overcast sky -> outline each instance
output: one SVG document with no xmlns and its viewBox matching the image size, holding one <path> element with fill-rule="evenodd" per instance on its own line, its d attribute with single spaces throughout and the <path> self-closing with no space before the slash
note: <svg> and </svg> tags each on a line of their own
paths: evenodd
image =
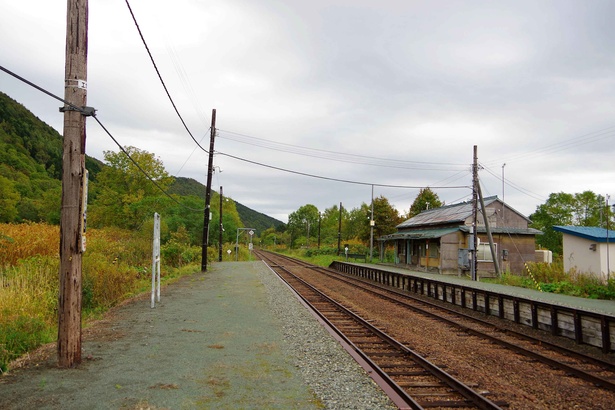
<svg viewBox="0 0 615 410">
<path fill-rule="evenodd" d="M 191 133 L 207 149 L 212 108 L 217 110 L 216 171 L 212 186 L 246 206 L 286 222 L 288 214 L 309 203 L 322 210 L 341 203 L 348 209 L 370 202 L 374 183 L 374 196 L 384 195 L 402 213 L 408 210 L 421 187 L 430 187 L 448 204 L 471 199 L 471 168 L 474 144 L 478 147 L 479 173 L 484 196 L 497 195 L 527 217 L 554 192 L 575 193 L 590 190 L 603 196 L 615 193 L 615 1 L 521 1 L 209 0 L 130 0 L 130 4 L 167 87 Z M 123 146 L 134 146 L 158 155 L 171 175 L 206 181 L 208 155 L 196 146 L 171 106 L 123 0 L 89 1 L 88 105 L 97 108 L 97 117 Z M 66 0 L 0 1 L 0 65 L 63 97 L 66 20 Z M 62 133 L 61 103 L 0 72 L 0 89 Z M 102 160 L 104 151 L 119 149 L 91 118 L 87 127 L 87 154 Z"/>
</svg>

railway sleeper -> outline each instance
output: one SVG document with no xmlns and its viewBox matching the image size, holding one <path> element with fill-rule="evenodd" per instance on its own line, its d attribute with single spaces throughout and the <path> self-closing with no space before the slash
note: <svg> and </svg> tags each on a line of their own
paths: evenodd
<svg viewBox="0 0 615 410">
<path fill-rule="evenodd" d="M 446 401 L 448 400 L 437 400 L 439 401 L 419 402 L 419 404 L 424 408 L 456 408 L 454 407 L 461 408 L 467 408 L 474 407 L 470 401 L 464 400 Z"/>
<path fill-rule="evenodd" d="M 377 352 L 372 354 L 373 357 L 397 357 L 401 359 L 403 359 L 407 357 L 407 355 L 403 353 L 392 351 L 394 352 Z"/>
<path fill-rule="evenodd" d="M 423 369 L 422 370 L 406 371 L 390 371 L 386 374 L 390 377 L 408 377 L 427 376 L 431 376 L 431 374 L 427 371 Z"/>
</svg>

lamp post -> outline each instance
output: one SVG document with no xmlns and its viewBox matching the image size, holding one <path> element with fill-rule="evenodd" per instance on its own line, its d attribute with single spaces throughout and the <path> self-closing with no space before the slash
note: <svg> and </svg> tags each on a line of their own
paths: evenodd
<svg viewBox="0 0 615 410">
<path fill-rule="evenodd" d="M 370 263 L 372 262 L 373 248 L 373 238 L 374 224 L 375 226 L 374 219 L 374 198 L 373 200 L 374 192 L 374 186 L 372 183 L 371 190 L 371 206 L 370 227 L 370 253 L 369 257 Z"/>
</svg>

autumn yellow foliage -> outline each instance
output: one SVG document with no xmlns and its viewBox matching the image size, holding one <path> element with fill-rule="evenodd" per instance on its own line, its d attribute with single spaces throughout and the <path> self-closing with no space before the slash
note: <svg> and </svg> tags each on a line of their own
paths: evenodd
<svg viewBox="0 0 615 410">
<path fill-rule="evenodd" d="M 57 304 L 59 292 L 59 227 L 41 223 L 0 224 L 0 373 L 6 371 L 9 361 L 45 342 L 53 341 L 57 336 Z M 134 294 L 147 290 L 151 283 L 151 234 L 115 228 L 87 229 L 87 249 L 83 256 L 82 271 L 82 306 L 85 317 L 102 312 Z M 163 281 L 172 275 L 163 266 L 162 273 Z"/>
</svg>

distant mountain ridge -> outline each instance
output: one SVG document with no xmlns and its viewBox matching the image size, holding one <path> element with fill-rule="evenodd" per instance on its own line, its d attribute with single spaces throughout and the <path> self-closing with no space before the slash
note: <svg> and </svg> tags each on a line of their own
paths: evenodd
<svg viewBox="0 0 615 410">
<path fill-rule="evenodd" d="M 42 121 L 25 107 L 0 91 L 0 221 L 24 220 L 29 221 L 46 221 L 59 224 L 59 196 L 61 191 L 62 137 L 55 129 Z M 236 202 L 237 211 L 244 226 L 256 228 L 259 233 L 271 227 L 278 229 L 284 226 L 283 222 L 256 211 Z M 192 178 L 177 177 L 169 192 L 182 196 L 196 196 L 205 199 L 205 186 Z M 86 166 L 90 173 L 90 179 L 96 182 L 96 176 L 106 165 L 98 159 L 86 155 Z"/>
<path fill-rule="evenodd" d="M 274 228 L 277 230 L 284 229 L 285 223 L 281 221 L 247 207 L 242 204 L 235 201 L 237 211 L 244 226 L 256 229 L 258 234 L 269 228 Z M 199 182 L 191 178 L 180 177 L 176 177 L 174 182 L 169 189 L 168 193 L 186 196 L 188 195 L 195 196 L 205 199 L 206 186 Z M 216 205 L 212 204 L 212 207 Z"/>
</svg>

